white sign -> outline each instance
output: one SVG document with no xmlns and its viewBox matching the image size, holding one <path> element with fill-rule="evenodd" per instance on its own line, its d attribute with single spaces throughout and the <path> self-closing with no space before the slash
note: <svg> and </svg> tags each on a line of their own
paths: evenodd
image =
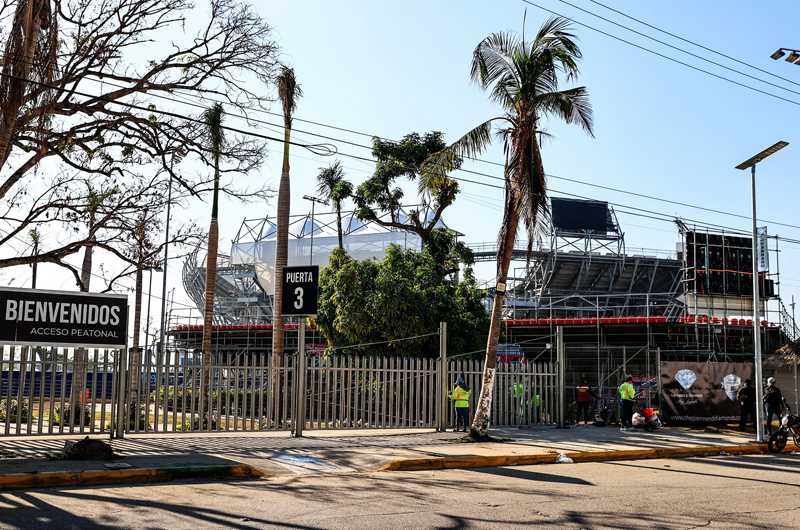
<svg viewBox="0 0 800 530">
<path fill-rule="evenodd" d="M 757 245 L 758 272 L 765 272 L 769 270 L 769 264 L 767 236 L 767 227 L 762 227 L 757 229 L 757 234 L 758 238 Z"/>
</svg>

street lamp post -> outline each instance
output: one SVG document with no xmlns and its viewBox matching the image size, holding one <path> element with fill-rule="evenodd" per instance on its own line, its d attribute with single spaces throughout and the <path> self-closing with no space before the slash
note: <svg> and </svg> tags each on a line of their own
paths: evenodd
<svg viewBox="0 0 800 530">
<path fill-rule="evenodd" d="M 762 358 L 760 334 L 759 295 L 759 285 L 757 244 L 756 191 L 755 178 L 756 164 L 786 146 L 788 142 L 779 141 L 772 146 L 737 166 L 736 169 L 742 170 L 751 169 L 751 195 L 752 217 L 752 267 L 753 289 L 753 333 L 756 397 L 756 434 L 758 442 L 764 442 L 764 410 L 763 391 Z"/>
<path fill-rule="evenodd" d="M 784 61 L 796 64 L 796 65 L 800 65 L 800 50 L 796 50 L 785 48 L 780 48 L 770 56 L 772 59 L 777 60 L 785 56 L 788 51 L 789 54 Z"/>
<path fill-rule="evenodd" d="M 313 196 L 304 195 L 303 199 L 311 201 L 312 205 L 311 226 L 310 254 L 310 259 L 309 264 L 313 266 L 313 238 L 315 227 L 314 216 L 315 208 L 315 204 L 318 203 L 327 205 L 327 202 Z"/>
<path fill-rule="evenodd" d="M 147 308 L 147 313 L 145 329 L 146 333 L 145 340 L 145 352 L 148 353 L 149 341 L 149 336 L 150 314 L 151 301 L 152 289 L 152 273 L 155 269 L 156 272 L 163 272 L 163 269 L 160 267 L 151 267 L 146 269 L 149 273 L 148 301 Z M 149 352 L 148 357 L 149 359 Z"/>
</svg>

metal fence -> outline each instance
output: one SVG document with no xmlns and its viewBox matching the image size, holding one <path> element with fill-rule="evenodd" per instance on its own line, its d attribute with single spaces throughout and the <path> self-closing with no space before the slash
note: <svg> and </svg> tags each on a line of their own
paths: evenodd
<svg viewBox="0 0 800 530">
<path fill-rule="evenodd" d="M 196 432 L 224 432 L 297 429 L 300 417 L 304 429 L 362 429 L 445 428 L 452 424 L 454 413 L 447 396 L 460 376 L 474 389 L 472 403 L 476 403 L 481 384 L 483 361 L 447 360 L 443 371 L 440 359 L 371 357 L 320 354 L 308 355 L 305 367 L 297 363 L 297 356 L 257 353 L 169 351 L 136 353 L 122 350 L 52 348 L 46 351 L 22 346 L 0 347 L 2 370 L 0 374 L 0 435 L 101 434 Z M 557 367 L 556 363 L 502 362 L 497 367 L 492 424 L 502 426 L 554 424 L 557 413 Z"/>
<path fill-rule="evenodd" d="M 306 372 L 305 429 L 337 428 L 432 428 L 437 425 L 436 410 L 438 360 L 418 358 L 400 358 L 325 355 L 308 359 Z"/>
<path fill-rule="evenodd" d="M 49 348 L 0 345 L 0 362 L 2 369 L 0 376 L 0 435 L 43 435 L 79 433 L 84 434 L 99 434 L 110 433 L 115 422 L 118 393 L 117 365 L 120 351 L 104 349 Z"/>
<path fill-rule="evenodd" d="M 140 362 L 132 361 L 131 368 L 139 387 L 128 395 L 128 432 L 144 433 L 173 432 L 226 432 L 266 430 L 289 430 L 292 426 L 294 402 L 295 356 L 287 354 L 238 354 L 234 352 L 213 352 L 207 356 L 200 352 L 177 350 L 164 353 L 144 355 Z"/>
<path fill-rule="evenodd" d="M 525 426 L 555 424 L 557 413 L 557 395 L 558 368 L 556 363 L 522 362 L 498 362 L 495 380 L 491 424 L 498 426 Z M 447 376 L 447 388 L 452 390 L 458 378 L 463 378 L 473 391 L 472 405 L 474 406 L 481 389 L 484 361 L 454 359 L 448 361 Z M 454 407 L 447 407 L 447 426 L 453 426 L 455 419 Z"/>
</svg>

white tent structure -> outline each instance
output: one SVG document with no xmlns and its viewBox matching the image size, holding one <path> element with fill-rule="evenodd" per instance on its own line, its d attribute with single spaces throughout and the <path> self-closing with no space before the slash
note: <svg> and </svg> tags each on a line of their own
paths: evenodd
<svg viewBox="0 0 800 530">
<path fill-rule="evenodd" d="M 257 219 L 245 219 L 232 243 L 230 256 L 220 256 L 217 272 L 217 288 L 215 294 L 215 323 L 239 324 L 270 321 L 272 313 L 272 295 L 274 291 L 275 252 L 276 244 L 276 225 L 272 217 Z M 327 266 L 331 252 L 338 246 L 338 233 L 335 213 L 325 212 L 313 216 L 308 214 L 291 218 L 289 226 L 288 266 L 309 265 Z M 368 259 L 383 260 L 391 244 L 418 251 L 422 248 L 421 238 L 413 232 L 383 226 L 375 222 L 360 222 L 355 211 L 343 212 L 342 225 L 344 247 L 350 257 L 360 260 Z M 199 309 L 203 307 L 205 283 L 205 259 L 201 264 L 195 253 L 184 265 L 183 281 L 187 292 Z M 419 216 L 429 222 L 433 217 L 434 211 L 422 207 Z M 407 213 L 401 209 L 398 222 L 408 223 Z M 440 217 L 435 227 L 450 230 Z M 389 222 L 388 214 L 380 219 Z"/>
</svg>

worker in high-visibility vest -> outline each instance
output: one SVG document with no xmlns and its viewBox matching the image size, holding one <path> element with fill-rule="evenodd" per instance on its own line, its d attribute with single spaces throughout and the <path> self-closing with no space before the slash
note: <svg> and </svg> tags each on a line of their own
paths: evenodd
<svg viewBox="0 0 800 530">
<path fill-rule="evenodd" d="M 447 396 L 455 402 L 456 420 L 455 427 L 453 432 L 459 432 L 459 424 L 463 422 L 463 432 L 467 432 L 467 427 L 469 423 L 469 400 L 471 393 L 471 389 L 465 382 L 463 378 L 458 378 L 453 392 Z"/>
<path fill-rule="evenodd" d="M 526 409 L 527 401 L 524 400 L 525 390 L 523 384 L 520 382 L 515 382 L 512 387 L 513 391 L 513 396 L 518 404 L 517 420 L 518 424 L 522 424 L 526 422 Z"/>
<path fill-rule="evenodd" d="M 634 429 L 632 423 L 633 410 L 635 391 L 633 384 L 633 376 L 628 375 L 625 382 L 619 387 L 619 391 L 622 405 L 621 431 L 633 431 Z"/>
</svg>

